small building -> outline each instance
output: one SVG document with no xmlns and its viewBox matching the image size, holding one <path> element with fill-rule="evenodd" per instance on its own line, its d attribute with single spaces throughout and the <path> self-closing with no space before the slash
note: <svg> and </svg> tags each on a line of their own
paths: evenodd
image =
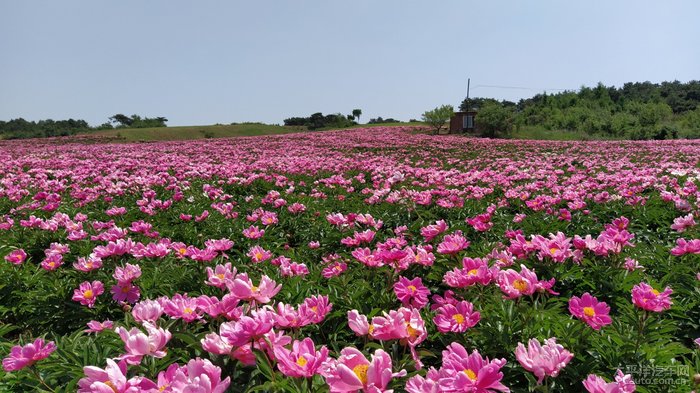
<svg viewBox="0 0 700 393">
<path fill-rule="evenodd" d="M 453 116 L 451 117 L 450 122 L 449 133 L 467 132 L 476 132 L 476 125 L 475 121 L 477 112 L 472 110 L 469 111 L 465 111 L 455 112 Z"/>
</svg>

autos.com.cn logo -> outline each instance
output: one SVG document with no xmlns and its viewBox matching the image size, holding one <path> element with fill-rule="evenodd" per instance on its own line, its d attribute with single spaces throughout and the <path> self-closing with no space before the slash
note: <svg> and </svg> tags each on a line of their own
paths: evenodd
<svg viewBox="0 0 700 393">
<path fill-rule="evenodd" d="M 687 365 L 657 366 L 653 365 L 627 365 L 625 368 L 625 374 L 631 374 L 634 382 L 638 385 L 652 387 L 665 387 L 671 391 L 677 391 L 674 389 L 682 387 L 691 388 L 690 367 Z"/>
</svg>

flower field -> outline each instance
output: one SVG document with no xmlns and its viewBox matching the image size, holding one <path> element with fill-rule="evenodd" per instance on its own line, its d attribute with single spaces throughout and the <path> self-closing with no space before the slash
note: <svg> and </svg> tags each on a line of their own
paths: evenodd
<svg viewBox="0 0 700 393">
<path fill-rule="evenodd" d="M 700 368 L 700 150 L 699 141 L 629 142 L 572 142 L 483 140 L 452 136 L 433 137 L 402 128 L 377 128 L 236 139 L 136 144 L 79 143 L 68 139 L 0 143 L 0 359 L 0 391 L 97 392 L 488 392 L 689 392 L 698 388 Z"/>
</svg>

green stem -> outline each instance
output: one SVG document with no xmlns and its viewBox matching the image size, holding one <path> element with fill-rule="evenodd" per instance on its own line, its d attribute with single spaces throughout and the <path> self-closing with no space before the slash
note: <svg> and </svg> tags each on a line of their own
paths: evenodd
<svg viewBox="0 0 700 393">
<path fill-rule="evenodd" d="M 50 387 L 43 379 L 36 368 L 32 365 L 29 369 L 30 369 L 32 373 L 38 380 L 47 390 L 51 392 L 55 392 L 55 390 Z"/>
<path fill-rule="evenodd" d="M 638 333 L 635 345 L 635 359 L 638 355 L 638 352 L 644 332 L 645 324 L 647 320 L 648 316 L 648 313 L 645 309 L 642 313 L 642 315 L 639 319 L 638 326 Z"/>
</svg>

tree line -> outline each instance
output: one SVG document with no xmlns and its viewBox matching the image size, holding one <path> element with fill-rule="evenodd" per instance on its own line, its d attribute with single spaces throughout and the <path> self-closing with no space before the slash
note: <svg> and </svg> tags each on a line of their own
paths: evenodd
<svg viewBox="0 0 700 393">
<path fill-rule="evenodd" d="M 4 121 L 0 120 L 0 139 L 17 139 L 34 138 L 67 136 L 90 131 L 109 129 L 167 127 L 166 123 L 168 119 L 164 117 L 160 117 L 150 118 L 137 115 L 127 116 L 123 114 L 116 114 L 108 119 L 109 121 L 95 127 L 91 127 L 85 120 L 78 119 L 58 120 L 49 119 L 36 121 L 30 121 L 20 118 Z"/>
<path fill-rule="evenodd" d="M 354 109 L 351 114 L 343 115 L 340 113 L 324 115 L 320 112 L 315 113 L 307 117 L 291 117 L 284 120 L 284 126 L 301 126 L 306 127 L 310 130 L 314 130 L 322 128 L 346 128 L 358 124 L 355 120 L 359 121 L 362 111 L 359 109 Z"/>
<path fill-rule="evenodd" d="M 554 130 L 581 131 L 587 133 L 627 139 L 655 139 L 700 138 L 700 81 L 692 81 L 685 83 L 674 81 L 657 84 L 649 82 L 625 83 L 622 87 L 606 86 L 600 82 L 594 87 L 583 87 L 577 91 L 565 91 L 554 94 L 541 93 L 527 99 L 522 99 L 517 103 L 505 100 L 501 101 L 487 98 L 472 98 L 462 101 L 459 110 L 478 110 L 477 125 L 486 136 L 506 135 L 510 130 L 528 126 Z"/>
</svg>

